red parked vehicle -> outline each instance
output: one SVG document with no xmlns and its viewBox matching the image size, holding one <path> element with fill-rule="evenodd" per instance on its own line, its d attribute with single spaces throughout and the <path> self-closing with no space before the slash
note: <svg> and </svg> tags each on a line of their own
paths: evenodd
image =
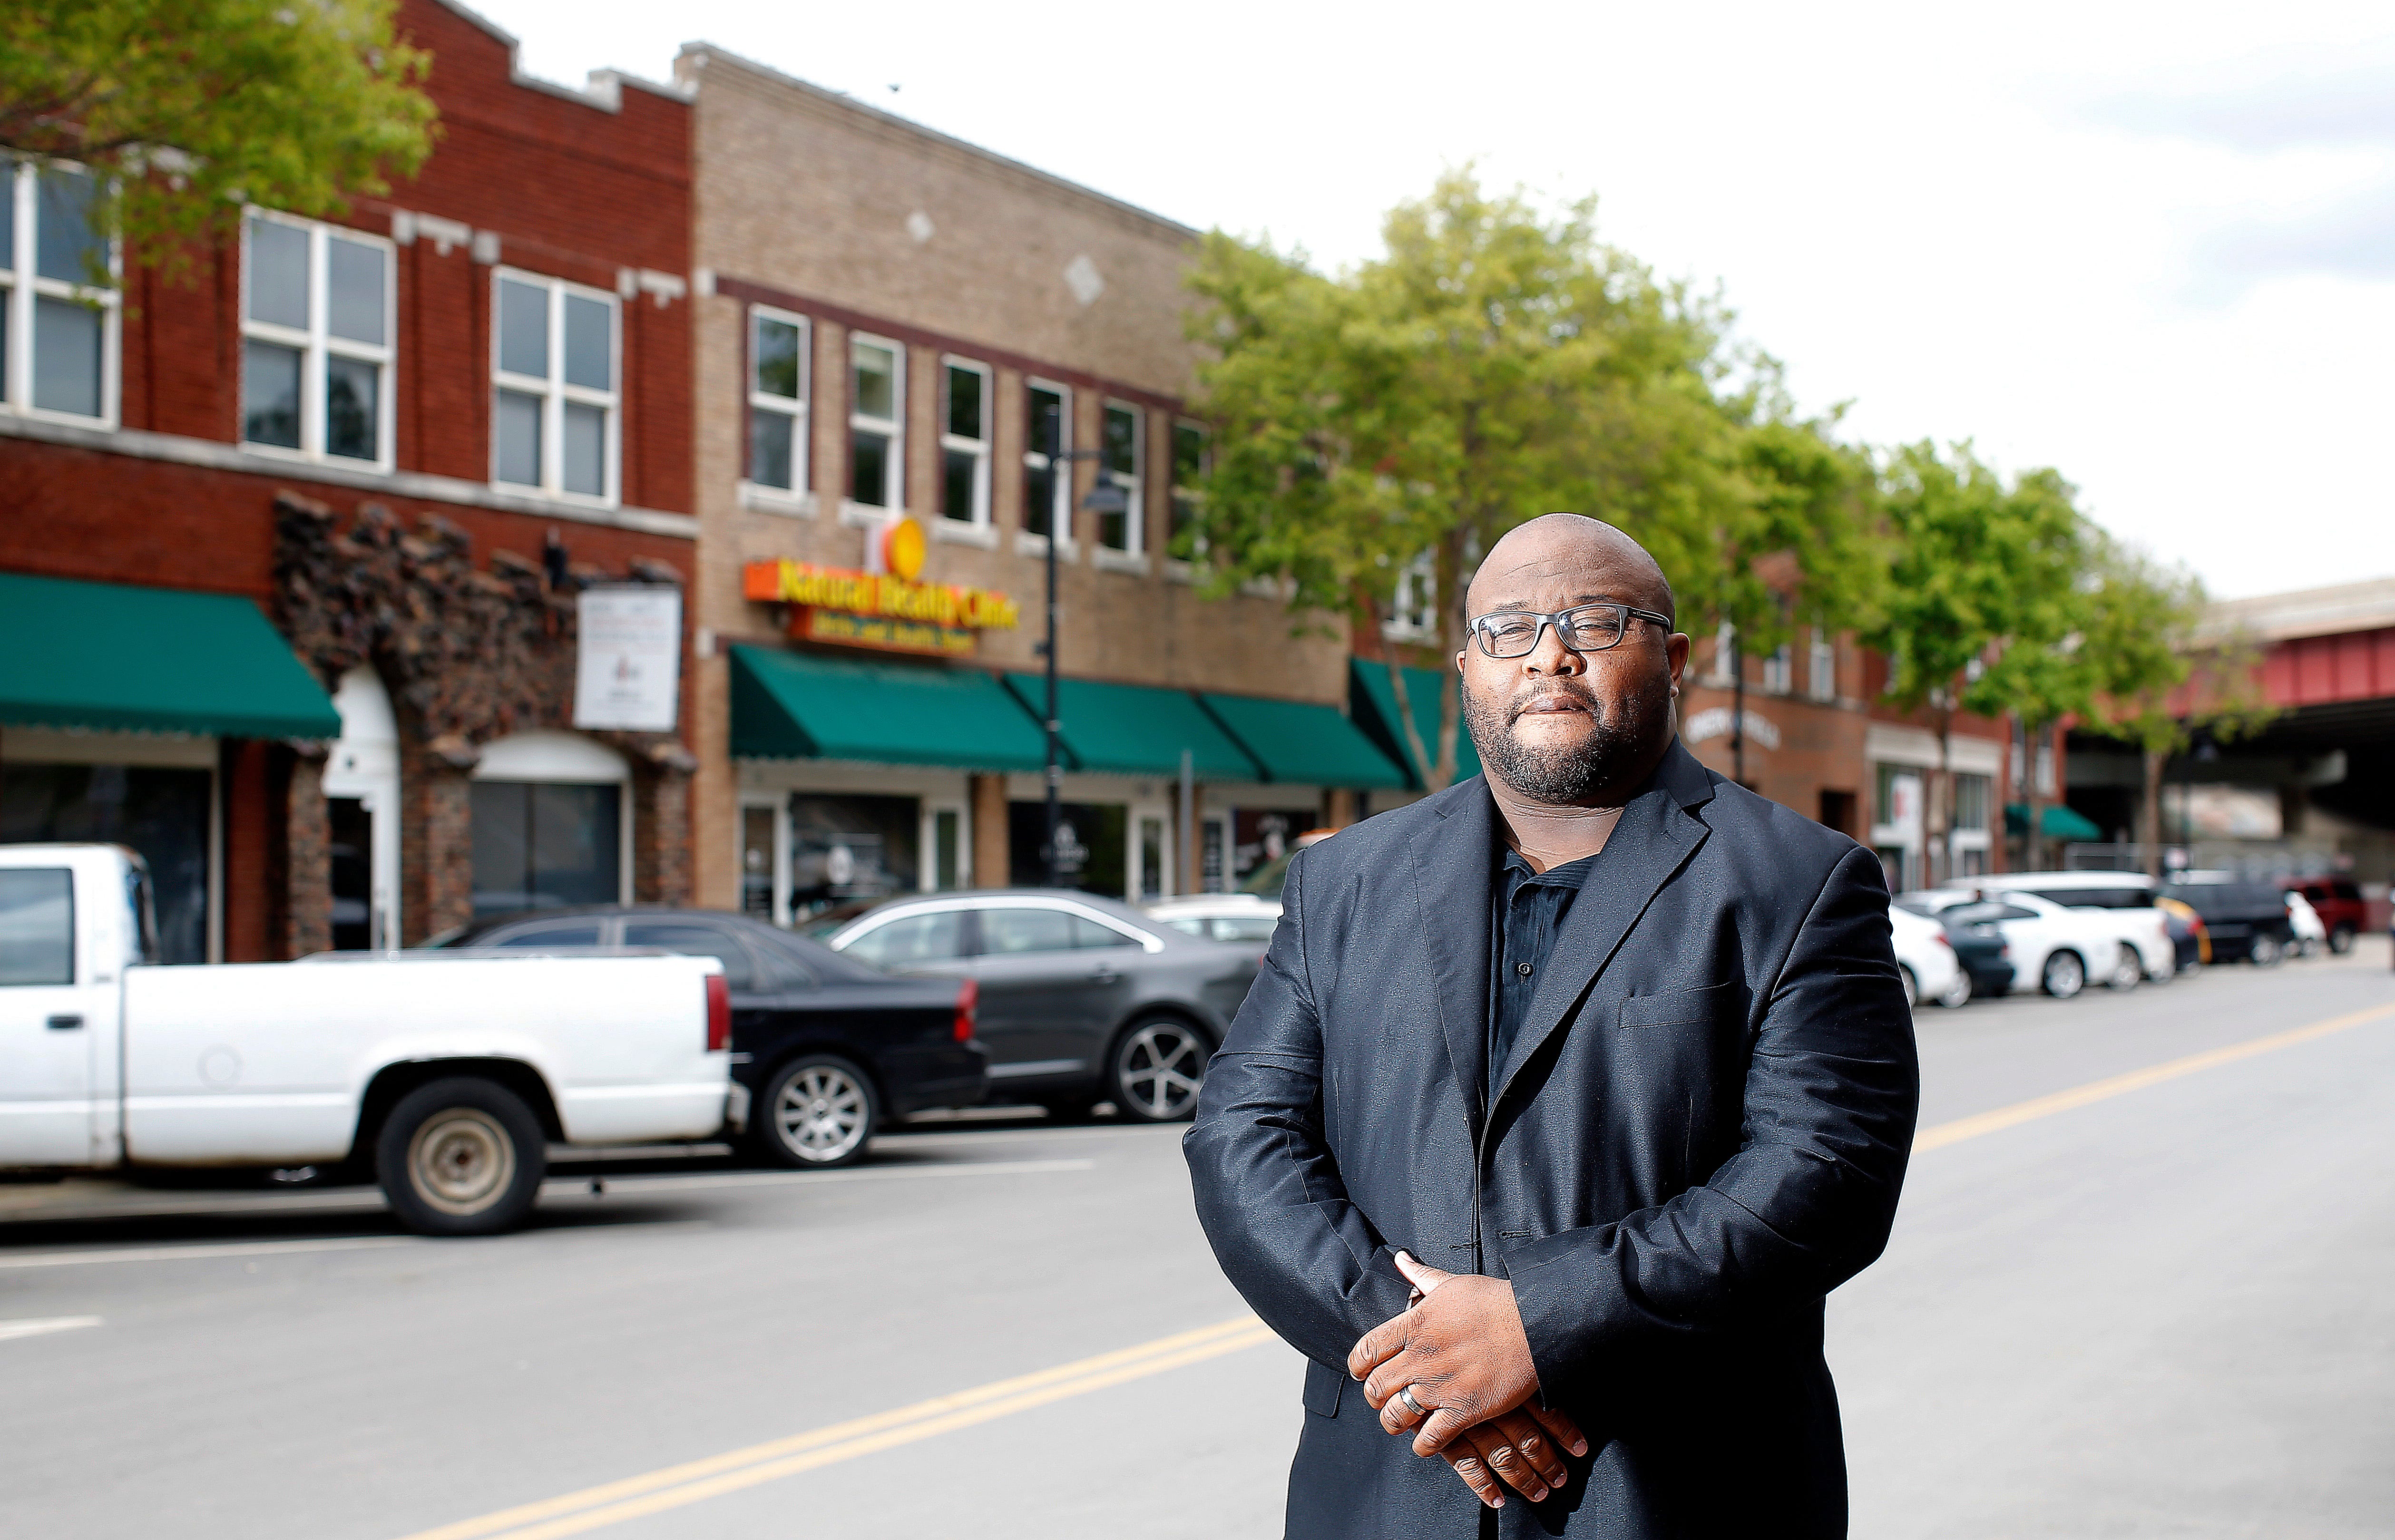
<svg viewBox="0 0 2395 1540">
<path fill-rule="evenodd" d="M 2368 906 L 2356 883 L 2347 878 L 2290 878 L 2283 880 L 2283 888 L 2301 894 L 2319 915 L 2332 953 L 2342 954 L 2349 952 L 2358 934 L 2368 926 Z"/>
</svg>

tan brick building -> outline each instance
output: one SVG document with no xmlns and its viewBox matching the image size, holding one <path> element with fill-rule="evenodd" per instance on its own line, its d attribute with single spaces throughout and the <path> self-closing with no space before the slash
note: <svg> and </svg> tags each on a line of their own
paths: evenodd
<svg viewBox="0 0 2395 1540">
<path fill-rule="evenodd" d="M 1042 600 L 1049 520 L 1056 520 L 1068 818 L 1079 885 L 1136 897 L 1223 881 L 1324 812 L 1328 794 L 1395 787 L 1401 775 L 1346 722 L 1347 648 L 1336 636 L 1300 636 L 1272 596 L 1202 599 L 1169 551 L 1177 491 L 1203 441 L 1181 407 L 1192 381 L 1182 280 L 1196 231 L 712 47 L 692 46 L 676 66 L 695 102 L 698 572 L 695 821 L 697 901 L 790 919 L 873 892 L 1026 880 L 1040 870 Z M 1005 596 L 1018 622 L 982 628 L 861 613 L 878 590 L 920 609 L 929 587 Z M 1129 508 L 1109 518 L 1080 507 L 1101 473 L 1125 492 Z M 1199 785 L 1185 835 L 1178 815 L 1183 749 Z M 1051 466 L 1048 447 L 1100 456 Z"/>
</svg>

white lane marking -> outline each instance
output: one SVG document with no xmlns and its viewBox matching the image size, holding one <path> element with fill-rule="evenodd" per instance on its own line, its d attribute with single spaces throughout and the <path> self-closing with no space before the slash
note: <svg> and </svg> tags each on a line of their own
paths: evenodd
<svg viewBox="0 0 2395 1540">
<path fill-rule="evenodd" d="M 1037 1161 L 954 1163 L 914 1166 L 871 1166 L 820 1172 L 732 1173 L 708 1176 L 661 1175 L 629 1177 L 602 1177 L 607 1193 L 632 1192 L 668 1193 L 696 1189 L 798 1186 L 843 1182 L 912 1179 L 959 1177 L 992 1177 L 1092 1170 L 1097 1163 L 1085 1158 Z M 554 1188 L 562 1196 L 587 1190 L 590 1177 L 557 1178 L 544 1187 L 545 1192 Z"/>
<path fill-rule="evenodd" d="M 602 1170 L 547 1178 L 543 1194 L 564 1197 L 587 1191 L 590 1179 L 601 1178 L 609 1191 L 669 1191 L 685 1188 L 816 1183 L 850 1180 L 911 1179 L 950 1176 L 1004 1176 L 1092 1169 L 1093 1160 L 983 1162 L 967 1161 L 913 1165 L 873 1166 L 824 1172 L 786 1171 L 692 1175 L 668 1172 L 619 1177 Z M 7 1223 L 155 1218 L 231 1212 L 377 1212 L 387 1206 L 378 1190 L 368 1187 L 344 1191 L 313 1192 L 209 1194 L 118 1206 L 105 1202 L 62 1205 L 47 1211 L 34 1205 L 7 1212 Z"/>
<path fill-rule="evenodd" d="M 103 1324 L 103 1318 L 96 1315 L 41 1319 L 0 1320 L 0 1341 L 67 1331 Z"/>
<path fill-rule="evenodd" d="M 7 1255 L 0 1253 L 0 1270 L 106 1263 L 122 1263 L 250 1257 L 293 1253 L 378 1249 L 424 1244 L 413 1237 L 362 1237 L 349 1238 L 165 1246 Z"/>
</svg>

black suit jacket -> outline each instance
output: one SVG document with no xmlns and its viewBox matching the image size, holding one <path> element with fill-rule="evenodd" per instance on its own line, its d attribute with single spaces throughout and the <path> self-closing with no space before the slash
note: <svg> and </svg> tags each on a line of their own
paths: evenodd
<svg viewBox="0 0 2395 1540">
<path fill-rule="evenodd" d="M 1499 824 L 1481 778 L 1345 830 L 1294 862 L 1267 962 L 1212 1064 L 1185 1146 L 1201 1220 L 1224 1270 L 1259 1314 L 1310 1360 L 1287 1520 L 1290 1536 L 1460 1540 L 1481 1532 L 1478 1503 L 1442 1459 L 1422 1459 L 1383 1429 L 1343 1364 L 1357 1337 L 1408 1305 L 1394 1249 L 1448 1269 L 1510 1278 L 1546 1398 L 1575 1415 L 1593 1445 L 1568 1489 L 1535 1506 L 1514 1494 L 1493 1520 L 1502 1535 L 1842 1535 L 1846 1491 L 1836 1402 L 1822 1353 L 1823 1296 L 1879 1255 L 1895 1212 L 1917 1110 L 1917 1073 L 1910 1009 L 1893 956 L 1881 868 L 1853 841 L 1711 774 L 1677 744 L 1631 803 L 1565 921 L 1529 1015 L 1502 1065 L 1485 1065 L 1489 888 Z"/>
</svg>

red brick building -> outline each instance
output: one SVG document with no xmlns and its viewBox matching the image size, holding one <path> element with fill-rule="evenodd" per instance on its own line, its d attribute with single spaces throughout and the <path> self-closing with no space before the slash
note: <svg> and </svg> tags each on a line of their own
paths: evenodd
<svg viewBox="0 0 2395 1540">
<path fill-rule="evenodd" d="M 690 108 L 678 89 L 602 74 L 578 92 L 519 75 L 511 39 L 444 0 L 404 0 L 400 29 L 430 52 L 443 134 L 420 176 L 329 222 L 257 210 L 179 286 L 129 263 L 121 291 L 80 290 L 82 180 L 68 167 L 16 169 L 0 268 L 7 352 L 0 379 L 0 612 L 33 633 L 0 663 L 0 839 L 118 838 L 151 857 L 170 958 L 242 960 L 421 938 L 488 908 L 574 900 L 679 899 L 688 891 L 688 691 L 665 704 L 684 663 L 686 622 L 649 636 L 651 691 L 638 704 L 580 713 L 614 730 L 574 731 L 580 614 L 669 615 L 693 560 Z M 644 609 L 602 597 L 622 585 L 645 589 Z"/>
</svg>

